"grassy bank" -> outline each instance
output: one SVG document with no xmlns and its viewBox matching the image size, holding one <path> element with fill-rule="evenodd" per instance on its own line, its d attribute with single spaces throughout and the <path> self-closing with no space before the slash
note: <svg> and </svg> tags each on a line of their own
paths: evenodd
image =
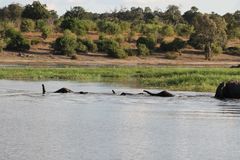
<svg viewBox="0 0 240 160">
<path fill-rule="evenodd" d="M 103 82 L 110 82 L 125 83 L 139 87 L 149 88 L 153 88 L 184 91 L 207 91 L 214 92 L 218 84 L 223 81 L 240 79 L 240 69 L 220 68 L 170 68 L 148 67 L 84 67 L 80 68 L 0 68 L 0 79 L 23 80 L 69 80 L 80 81 Z"/>
</svg>

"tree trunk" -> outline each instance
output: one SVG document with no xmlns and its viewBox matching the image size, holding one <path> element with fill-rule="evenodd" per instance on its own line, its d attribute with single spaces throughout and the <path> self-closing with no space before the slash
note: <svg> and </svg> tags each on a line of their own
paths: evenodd
<svg viewBox="0 0 240 160">
<path fill-rule="evenodd" d="M 205 59 L 207 60 L 211 60 L 212 56 L 211 43 L 207 43 L 205 46 Z"/>
</svg>

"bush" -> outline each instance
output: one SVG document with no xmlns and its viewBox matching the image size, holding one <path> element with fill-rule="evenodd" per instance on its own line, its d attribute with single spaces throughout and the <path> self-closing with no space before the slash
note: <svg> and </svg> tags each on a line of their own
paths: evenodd
<svg viewBox="0 0 240 160">
<path fill-rule="evenodd" d="M 86 46 L 88 51 L 91 52 L 92 52 L 94 53 L 98 51 L 98 47 L 97 46 L 93 41 L 88 39 L 83 39 L 85 40 L 81 40 L 84 46 L 85 45 Z"/>
<path fill-rule="evenodd" d="M 111 46 L 113 47 L 108 48 L 107 53 L 110 57 L 124 59 L 122 58 L 126 58 L 128 56 L 126 52 L 121 48 L 119 47 L 115 47 Z"/>
<path fill-rule="evenodd" d="M 178 24 L 176 27 L 176 31 L 179 36 L 188 36 L 192 34 L 194 30 L 193 26 L 192 26 L 185 24 Z"/>
<path fill-rule="evenodd" d="M 222 53 L 223 51 L 222 47 L 216 44 L 212 44 L 211 47 L 213 53 L 217 55 L 218 54 Z"/>
<path fill-rule="evenodd" d="M 0 39 L 0 54 L 6 46 L 6 44 L 4 40 L 2 39 Z"/>
<path fill-rule="evenodd" d="M 65 30 L 64 33 L 65 34 L 61 37 L 57 38 L 53 45 L 54 50 L 60 53 L 61 54 L 67 55 L 69 56 L 73 55 L 76 51 L 75 51 L 77 48 L 77 36 L 69 30 Z"/>
<path fill-rule="evenodd" d="M 68 29 L 69 30 L 74 33 L 78 35 L 86 35 L 87 31 L 87 23 L 85 23 L 85 22 L 78 19 L 64 19 L 61 24 L 60 27 L 64 30 Z"/>
<path fill-rule="evenodd" d="M 125 39 L 124 35 L 120 34 L 116 35 L 114 38 L 118 43 L 122 43 L 126 40 Z"/>
<path fill-rule="evenodd" d="M 82 43 L 82 40 L 78 39 L 77 42 L 77 46 L 76 51 L 78 52 L 87 53 L 88 51 L 88 50 L 87 46 Z"/>
<path fill-rule="evenodd" d="M 38 31 L 42 31 L 43 27 L 45 27 L 47 24 L 45 20 L 37 20 L 36 23 L 36 28 Z"/>
<path fill-rule="evenodd" d="M 112 47 L 120 47 L 119 43 L 117 41 L 109 39 L 101 39 L 103 40 L 98 40 L 97 43 L 98 51 L 103 52 L 107 52 L 108 49 Z"/>
<path fill-rule="evenodd" d="M 30 42 L 26 39 L 23 37 L 21 33 L 14 29 L 8 29 L 8 31 L 7 29 L 5 33 L 5 37 L 7 40 L 7 44 L 6 48 L 9 50 L 18 51 L 25 51 L 30 49 Z"/>
<path fill-rule="evenodd" d="M 184 48 L 186 46 L 186 42 L 179 38 L 175 38 L 172 42 L 168 43 L 164 41 L 161 43 L 160 50 L 162 51 L 166 51 L 164 52 L 169 51 L 173 51 L 180 52 L 180 50 Z"/>
<path fill-rule="evenodd" d="M 228 54 L 236 55 L 240 55 L 240 48 L 238 47 L 227 47 L 229 48 L 225 49 L 225 52 Z"/>
<path fill-rule="evenodd" d="M 29 19 L 26 19 L 22 20 L 20 28 L 22 32 L 30 32 L 34 31 L 35 27 L 35 22 L 33 20 Z"/>
<path fill-rule="evenodd" d="M 197 33 L 192 33 L 194 34 L 191 34 L 190 38 L 187 43 L 193 47 L 193 48 L 198 49 L 204 49 L 204 37 L 200 37 L 202 36 L 195 34 Z"/>
<path fill-rule="evenodd" d="M 44 26 L 43 28 L 42 26 L 41 33 L 42 31 L 42 35 L 41 35 L 43 39 L 44 39 L 48 38 L 52 31 L 52 28 L 48 26 Z"/>
<path fill-rule="evenodd" d="M 146 56 L 150 55 L 150 51 L 149 50 L 146 46 L 145 44 L 140 44 L 136 47 L 138 47 L 138 55 L 141 56 Z"/>
<path fill-rule="evenodd" d="M 121 32 L 121 28 L 120 25 L 119 25 L 116 23 L 109 21 L 105 21 L 105 20 L 103 21 L 99 21 L 97 24 L 99 31 L 105 33 L 113 35 Z"/>
<path fill-rule="evenodd" d="M 40 38 L 36 38 L 31 40 L 31 45 L 35 45 L 39 44 L 42 40 Z"/>
<path fill-rule="evenodd" d="M 143 44 L 150 50 L 154 50 L 156 45 L 156 39 L 152 37 L 139 37 L 137 41 L 137 46 L 141 44 Z"/>
<path fill-rule="evenodd" d="M 178 55 L 178 53 L 174 52 L 167 52 L 165 56 L 166 59 L 172 59 L 170 60 L 177 59 Z"/>
<path fill-rule="evenodd" d="M 165 25 L 165 27 L 164 25 L 160 31 L 160 34 L 163 36 L 173 36 L 175 33 L 173 26 L 169 25 Z"/>
<path fill-rule="evenodd" d="M 129 49 L 125 49 L 125 53 L 126 52 L 128 56 L 137 56 L 138 54 L 138 49 L 127 48 Z"/>
</svg>

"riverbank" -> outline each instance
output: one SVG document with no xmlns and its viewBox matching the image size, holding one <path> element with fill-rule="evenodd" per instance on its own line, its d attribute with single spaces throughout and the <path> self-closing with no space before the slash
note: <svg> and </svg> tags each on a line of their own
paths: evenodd
<svg viewBox="0 0 240 160">
<path fill-rule="evenodd" d="M 161 89 L 159 90 L 165 89 L 175 91 L 187 91 L 210 92 L 215 92 L 216 87 L 220 82 L 229 80 L 234 79 L 240 79 L 240 69 L 220 68 L 184 68 L 168 67 L 164 68 L 154 67 L 91 67 L 69 68 L 30 68 L 26 67 L 22 68 L 17 68 L 0 68 L 0 79 L 17 80 L 32 80 L 36 81 L 55 80 L 66 80 L 86 82 L 105 82 L 126 84 L 135 87 L 148 88 Z"/>
</svg>

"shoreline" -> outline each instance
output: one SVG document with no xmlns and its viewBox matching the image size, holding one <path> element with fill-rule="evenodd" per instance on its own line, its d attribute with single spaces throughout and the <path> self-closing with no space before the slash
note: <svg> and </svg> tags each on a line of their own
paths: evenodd
<svg viewBox="0 0 240 160">
<path fill-rule="evenodd" d="M 240 69 L 220 68 L 203 68 L 171 67 L 125 67 L 118 66 L 110 67 L 103 66 L 99 67 L 75 67 L 59 68 L 39 67 L 41 68 L 33 67 L 0 67 L 0 79 L 9 80 L 21 80 L 42 81 L 55 80 L 59 81 L 63 81 L 94 82 L 104 82 L 111 83 L 126 84 L 130 86 L 135 87 L 150 89 L 157 89 L 175 91 L 183 91 L 206 92 L 215 92 L 217 87 L 221 82 L 231 80 L 233 79 L 238 80 L 240 79 Z"/>
</svg>

